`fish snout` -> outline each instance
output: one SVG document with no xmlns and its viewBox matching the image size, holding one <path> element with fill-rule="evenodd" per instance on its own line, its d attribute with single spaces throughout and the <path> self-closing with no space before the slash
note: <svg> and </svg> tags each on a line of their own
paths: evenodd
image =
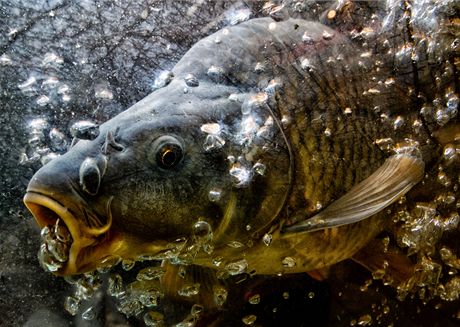
<svg viewBox="0 0 460 327">
<path fill-rule="evenodd" d="M 68 165 L 64 166 L 57 158 L 40 169 L 33 177 L 27 188 L 27 192 L 24 198 L 24 203 L 33 215 L 41 230 L 41 236 L 42 242 L 38 256 L 40 263 L 45 270 L 61 275 L 69 275 L 82 272 L 83 266 L 88 265 L 88 256 L 92 251 L 96 255 L 95 247 L 100 245 L 102 239 L 106 239 L 112 223 L 111 206 L 112 197 L 104 200 L 105 213 L 98 213 L 89 206 L 86 198 L 91 198 L 97 195 L 106 165 L 105 161 L 101 162 L 93 158 L 86 158 L 79 166 L 74 162 L 75 166 L 72 170 Z"/>
</svg>

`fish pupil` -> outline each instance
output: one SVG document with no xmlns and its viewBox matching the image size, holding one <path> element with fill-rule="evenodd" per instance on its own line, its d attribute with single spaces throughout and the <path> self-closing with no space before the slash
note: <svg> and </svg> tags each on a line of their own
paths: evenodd
<svg viewBox="0 0 460 327">
<path fill-rule="evenodd" d="M 180 160 L 182 154 L 182 150 L 177 145 L 173 144 L 170 144 L 166 145 L 160 150 L 158 164 L 163 168 L 171 168 L 175 166 Z"/>
</svg>

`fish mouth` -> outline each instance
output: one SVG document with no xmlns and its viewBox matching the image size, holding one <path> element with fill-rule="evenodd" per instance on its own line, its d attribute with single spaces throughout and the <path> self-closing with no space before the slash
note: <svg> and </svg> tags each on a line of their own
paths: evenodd
<svg viewBox="0 0 460 327">
<path fill-rule="evenodd" d="M 72 275 L 92 270 L 110 258 L 110 251 L 107 247 L 111 244 L 109 232 L 112 222 L 110 206 L 112 199 L 111 197 L 107 204 L 107 222 L 101 226 L 93 226 L 82 223 L 82 219 L 78 219 L 77 215 L 70 209 L 57 200 L 49 196 L 42 193 L 28 190 L 24 198 L 24 202 L 26 206 L 34 216 L 41 230 L 42 244 L 41 244 L 38 256 L 40 263 L 45 270 L 55 273 L 57 275 Z M 82 210 L 80 215 L 88 222 L 88 216 L 87 211 Z"/>
</svg>

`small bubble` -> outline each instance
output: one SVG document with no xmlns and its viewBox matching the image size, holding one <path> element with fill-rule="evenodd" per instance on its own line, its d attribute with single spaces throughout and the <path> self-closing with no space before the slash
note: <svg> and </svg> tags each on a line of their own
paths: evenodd
<svg viewBox="0 0 460 327">
<path fill-rule="evenodd" d="M 196 317 L 202 314 L 204 310 L 204 308 L 203 306 L 198 304 L 194 304 L 191 309 L 190 313 L 191 315 Z"/>
<path fill-rule="evenodd" d="M 248 169 L 245 167 L 237 163 L 233 165 L 231 169 L 229 171 L 230 175 L 234 177 L 235 179 L 235 186 L 238 187 L 243 187 L 248 185 L 251 181 L 253 176 L 252 175 L 252 170 Z"/>
<path fill-rule="evenodd" d="M 99 134 L 99 126 L 96 124 L 90 121 L 79 121 L 75 123 L 70 127 L 70 132 L 72 136 L 78 139 L 89 140 L 94 140 Z"/>
<path fill-rule="evenodd" d="M 219 188 L 213 188 L 209 191 L 208 196 L 209 200 L 212 202 L 216 202 L 220 200 L 222 195 L 222 190 Z"/>
<path fill-rule="evenodd" d="M 150 311 L 146 313 L 143 318 L 146 326 L 155 327 L 164 327 L 164 315 L 159 312 L 155 311 Z"/>
<path fill-rule="evenodd" d="M 401 128 L 404 124 L 405 122 L 403 117 L 399 116 L 398 115 L 394 121 L 393 126 L 395 130 Z"/>
<path fill-rule="evenodd" d="M 368 314 L 367 314 L 360 317 L 357 322 L 357 325 L 362 326 L 367 326 L 371 324 L 372 322 L 372 317 Z"/>
<path fill-rule="evenodd" d="M 73 316 L 74 316 L 78 313 L 80 306 L 81 303 L 80 300 L 74 297 L 70 296 L 68 296 L 65 301 L 64 306 L 65 310 L 71 314 Z"/>
<path fill-rule="evenodd" d="M 231 247 L 232 248 L 240 248 L 244 246 L 244 244 L 238 241 L 232 241 L 228 243 L 227 242 L 227 246 Z"/>
<path fill-rule="evenodd" d="M 184 79 L 187 86 L 191 87 L 195 87 L 199 86 L 199 80 L 192 74 L 187 74 Z"/>
<path fill-rule="evenodd" d="M 337 13 L 336 10 L 329 10 L 327 14 L 327 19 L 332 20 L 335 18 Z"/>
<path fill-rule="evenodd" d="M 114 274 L 109 277 L 107 290 L 108 294 L 112 296 L 117 297 L 123 294 L 124 293 L 123 286 L 123 282 L 122 277 L 118 274 Z"/>
<path fill-rule="evenodd" d="M 236 275 L 244 273 L 247 270 L 248 266 L 246 259 L 242 259 L 230 263 L 225 266 L 226 271 L 231 275 Z"/>
<path fill-rule="evenodd" d="M 292 268 L 296 266 L 296 260 L 294 258 L 290 257 L 285 257 L 282 261 L 282 263 L 283 267 L 288 268 Z"/>
<path fill-rule="evenodd" d="M 170 71 L 162 71 L 155 80 L 152 87 L 154 90 L 162 88 L 168 85 L 173 80 L 174 76 L 174 74 Z"/>
<path fill-rule="evenodd" d="M 49 52 L 47 53 L 46 53 L 42 62 L 43 65 L 53 64 L 53 63 L 57 64 L 61 64 L 64 62 L 62 57 L 61 57 L 54 53 L 50 52 Z"/>
<path fill-rule="evenodd" d="M 135 278 L 139 281 L 147 281 L 156 279 L 160 279 L 164 274 L 165 272 L 164 268 L 160 267 L 147 267 L 140 270 Z"/>
<path fill-rule="evenodd" d="M 4 54 L 3 53 L 0 57 L 0 65 L 4 66 L 11 65 L 12 61 L 10 57 L 8 55 Z"/>
<path fill-rule="evenodd" d="M 94 86 L 94 96 L 97 98 L 107 100 L 112 100 L 113 98 L 113 94 L 106 84 L 98 84 Z"/>
<path fill-rule="evenodd" d="M 289 292 L 283 292 L 282 296 L 284 297 L 282 298 L 286 300 L 289 299 L 290 295 Z"/>
<path fill-rule="evenodd" d="M 210 240 L 211 237 L 212 239 L 212 230 L 211 225 L 207 222 L 202 220 L 197 222 L 193 225 L 193 230 L 194 236 L 198 238 L 206 241 Z"/>
<path fill-rule="evenodd" d="M 254 67 L 254 72 L 259 73 L 257 74 L 262 73 L 264 72 L 266 68 L 264 64 L 260 62 L 257 62 L 255 68 Z"/>
<path fill-rule="evenodd" d="M 312 64 L 310 60 L 308 58 L 304 58 L 300 60 L 300 65 L 303 70 L 310 71 L 310 72 L 316 69 Z"/>
<path fill-rule="evenodd" d="M 309 292 L 308 294 L 308 298 L 311 299 L 313 299 L 315 297 L 315 293 L 313 292 Z"/>
<path fill-rule="evenodd" d="M 230 11 L 227 16 L 227 20 L 229 21 L 230 25 L 236 25 L 240 23 L 248 20 L 251 16 L 251 10 L 248 8 L 241 8 L 243 9 L 234 10 Z"/>
<path fill-rule="evenodd" d="M 274 22 L 273 22 L 269 24 L 268 29 L 272 31 L 276 29 L 277 24 Z"/>
<path fill-rule="evenodd" d="M 122 269 L 126 271 L 127 271 L 131 270 L 134 266 L 135 265 L 135 261 L 130 259 L 124 259 L 122 262 Z"/>
<path fill-rule="evenodd" d="M 225 73 L 223 68 L 218 66 L 213 65 L 208 69 L 207 74 L 213 81 L 217 83 L 221 83 L 224 82 L 225 78 Z"/>
<path fill-rule="evenodd" d="M 266 169 L 266 165 L 263 164 L 259 162 L 255 163 L 257 164 L 254 164 L 253 168 L 252 168 L 255 173 L 263 176 L 264 174 L 265 176 Z"/>
<path fill-rule="evenodd" d="M 250 300 L 248 300 L 250 304 L 255 305 L 260 303 L 260 295 L 258 294 L 254 294 L 256 295 L 252 295 L 249 299 Z"/>
<path fill-rule="evenodd" d="M 267 234 L 264 235 L 262 239 L 263 243 L 267 246 L 268 246 L 272 243 L 272 239 L 273 239 L 272 235 L 267 233 Z"/>
<path fill-rule="evenodd" d="M 92 307 L 90 307 L 84 311 L 81 316 L 85 320 L 90 321 L 95 319 L 97 314 L 96 313 L 95 309 Z"/>
<path fill-rule="evenodd" d="M 302 35 L 302 41 L 307 44 L 312 44 L 314 43 L 314 39 L 311 36 L 311 35 L 306 32 Z"/>
<path fill-rule="evenodd" d="M 44 95 L 40 96 L 36 101 L 36 103 L 40 106 L 44 106 L 49 103 L 50 100 L 48 96 Z"/>
<path fill-rule="evenodd" d="M 330 40 L 334 37 L 334 33 L 333 32 L 325 31 L 324 31 L 322 35 L 323 39 L 326 40 Z"/>
<path fill-rule="evenodd" d="M 214 302 L 219 306 L 222 306 L 225 302 L 227 298 L 228 293 L 226 289 L 224 287 L 220 286 L 214 286 L 213 289 L 214 298 Z"/>
<path fill-rule="evenodd" d="M 178 290 L 178 294 L 181 296 L 188 297 L 194 296 L 199 294 L 200 288 L 200 283 L 194 283 L 192 284 L 185 284 L 182 288 Z"/>
<path fill-rule="evenodd" d="M 255 315 L 248 315 L 242 318 L 242 322 L 246 325 L 253 325 L 255 322 L 257 318 L 257 316 Z"/>
</svg>

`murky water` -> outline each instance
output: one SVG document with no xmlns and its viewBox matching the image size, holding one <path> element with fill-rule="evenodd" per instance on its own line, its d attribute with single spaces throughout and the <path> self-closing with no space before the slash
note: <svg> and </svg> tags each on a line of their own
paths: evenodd
<svg viewBox="0 0 460 327">
<path fill-rule="evenodd" d="M 32 1 L 3 1 L 0 6 L 0 96 L 1 110 L 0 151 L 2 155 L 0 209 L 0 326 L 143 326 L 276 326 L 285 324 L 295 326 L 424 326 L 432 325 L 455 326 L 460 324 L 460 299 L 459 186 L 460 150 L 458 125 L 460 42 L 459 4 L 455 1 L 263 1 L 259 2 L 221 1 L 149 1 L 134 3 L 119 1 L 83 1 L 77 4 L 51 0 L 43 4 Z M 154 91 L 168 85 L 173 79 L 171 69 L 194 43 L 220 29 L 240 24 L 253 18 L 269 16 L 277 23 L 294 17 L 318 21 L 332 28 L 334 32 L 325 31 L 320 37 L 328 42 L 341 33 L 352 42 L 361 68 L 385 66 L 381 62 L 390 62 L 394 74 L 365 87 L 362 95 L 375 96 L 400 90 L 416 99 L 405 112 L 391 113 L 375 107 L 383 122 L 391 122 L 397 138 L 376 139 L 375 143 L 387 154 L 413 152 L 416 147 L 412 138 L 428 127 L 431 132 L 425 141 L 428 146 L 439 139 L 442 146 L 439 158 L 434 154 L 423 181 L 387 211 L 387 218 L 394 223 L 354 261 L 347 260 L 321 272 L 264 276 L 254 275 L 245 258 L 229 261 L 214 255 L 213 230 L 208 222 L 200 220 L 195 223 L 191 239 L 177 239 L 159 256 L 145 255 L 134 260 L 110 256 L 95 272 L 64 278 L 51 275 L 67 261 L 72 238 L 66 226 L 57 221 L 40 229 L 21 203 L 25 189 L 34 172 L 80 140 L 94 140 L 99 134 L 99 125 Z M 205 152 L 217 151 L 231 141 L 240 144 L 260 144 L 273 132 L 274 122 L 271 117 L 261 120 L 254 113 L 282 89 L 282 84 L 274 78 L 251 98 L 241 101 L 236 93 L 229 96 L 232 101 L 241 102 L 242 121 L 238 129 L 230 134 L 223 122 L 211 122 L 198 127 L 205 137 L 201 146 Z M 251 160 L 252 153 L 233 153 L 228 156 L 230 174 L 234 187 L 241 189 L 268 171 L 264 162 Z M 101 174 L 97 163 L 89 163 L 80 172 L 80 180 L 88 194 L 97 193 L 99 185 L 90 184 L 95 174 Z M 202 253 L 211 256 L 217 275 L 189 266 Z M 218 84 L 227 77 L 223 67 L 212 65 L 206 74 Z M 303 56 L 298 58 L 299 70 L 316 72 L 319 64 Z M 211 203 L 221 201 L 225 191 L 219 184 L 210 188 L 207 195 Z M 184 93 L 200 85 L 200 80 L 192 74 L 186 76 Z M 285 256 L 281 265 L 287 270 L 298 264 L 295 257 Z M 337 54 L 325 63 L 333 67 L 341 64 L 344 55 Z M 269 231 L 260 240 L 267 247 L 272 246 L 273 236 Z M 252 69 L 261 75 L 267 70 L 264 62 L 257 62 Z M 241 249 L 252 245 L 233 240 L 226 246 Z M 306 45 L 316 41 L 306 31 L 301 39 Z M 284 127 L 292 124 L 291 117 L 286 116 L 279 120 Z M 329 138 L 335 131 L 327 127 L 321 133 Z M 343 115 L 352 115 L 354 108 L 343 107 Z M 162 262 L 165 258 L 174 264 L 172 271 Z M 411 74 L 415 66 L 420 73 L 415 79 Z M 317 202 L 312 210 L 322 210 L 322 203 Z M 223 33 L 214 43 L 225 42 Z M 376 256 L 371 265 L 365 258 Z M 174 280 L 165 287 L 163 280 Z"/>
</svg>

